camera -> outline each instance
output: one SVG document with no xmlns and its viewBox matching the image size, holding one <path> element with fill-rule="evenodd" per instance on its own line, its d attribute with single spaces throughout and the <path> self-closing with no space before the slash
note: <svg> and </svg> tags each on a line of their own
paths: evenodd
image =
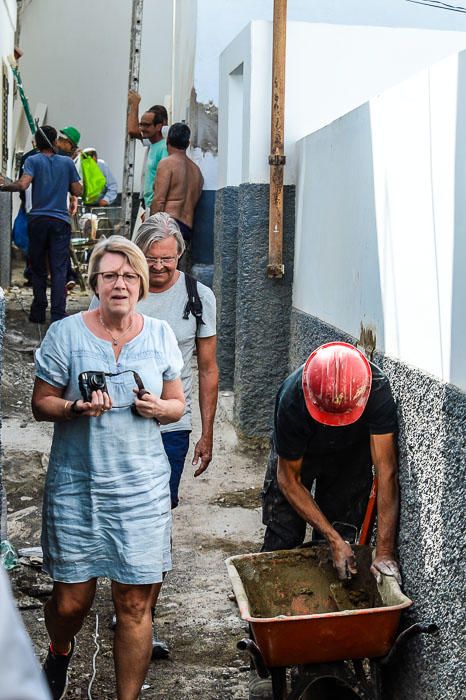
<svg viewBox="0 0 466 700">
<path fill-rule="evenodd" d="M 105 373 L 97 371 L 89 371 L 85 372 L 82 372 L 78 377 L 79 388 L 84 402 L 92 402 L 92 392 L 95 391 L 100 390 L 108 393 L 106 382 Z"/>
</svg>

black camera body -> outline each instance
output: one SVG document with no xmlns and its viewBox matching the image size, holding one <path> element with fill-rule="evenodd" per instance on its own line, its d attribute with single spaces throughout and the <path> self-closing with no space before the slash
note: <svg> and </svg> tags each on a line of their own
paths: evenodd
<svg viewBox="0 0 466 700">
<path fill-rule="evenodd" d="M 92 392 L 98 390 L 108 393 L 106 382 L 106 376 L 104 372 L 94 371 L 89 371 L 85 372 L 82 372 L 78 377 L 79 388 L 84 402 L 92 402 Z"/>
</svg>

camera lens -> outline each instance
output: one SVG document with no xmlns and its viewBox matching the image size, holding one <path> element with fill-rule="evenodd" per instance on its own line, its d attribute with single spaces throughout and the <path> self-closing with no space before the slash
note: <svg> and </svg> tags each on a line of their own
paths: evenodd
<svg viewBox="0 0 466 700">
<path fill-rule="evenodd" d="M 94 374 L 89 377 L 89 386 L 94 390 L 103 390 L 105 387 L 105 377 L 101 374 Z"/>
</svg>

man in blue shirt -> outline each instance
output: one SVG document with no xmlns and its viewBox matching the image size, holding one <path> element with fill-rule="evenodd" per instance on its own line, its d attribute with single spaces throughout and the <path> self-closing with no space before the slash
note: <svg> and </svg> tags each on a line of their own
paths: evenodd
<svg viewBox="0 0 466 700">
<path fill-rule="evenodd" d="M 33 292 L 33 299 L 29 319 L 32 323 L 44 323 L 47 304 L 47 262 L 51 279 L 51 322 L 59 320 L 66 316 L 66 296 L 65 289 L 67 274 L 71 233 L 70 218 L 68 207 L 68 194 L 78 196 L 82 195 L 82 186 L 74 163 L 70 158 L 56 154 L 57 131 L 51 126 L 40 127 L 35 135 L 36 146 L 39 152 L 29 157 L 25 163 L 23 176 L 8 186 L 0 179 L 0 189 L 4 191 L 23 192 L 32 183 L 32 207 L 29 213 L 29 251 Z"/>
</svg>

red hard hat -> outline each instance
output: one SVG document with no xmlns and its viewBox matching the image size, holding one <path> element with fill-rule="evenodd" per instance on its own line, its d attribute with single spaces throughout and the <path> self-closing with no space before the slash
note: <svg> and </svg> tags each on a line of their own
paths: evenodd
<svg viewBox="0 0 466 700">
<path fill-rule="evenodd" d="M 364 411 L 370 392 L 372 380 L 372 374 L 369 362 L 363 354 L 352 345 L 341 342 L 333 342 L 322 345 L 311 354 L 304 365 L 302 383 L 306 406 L 311 416 L 317 421 L 325 425 L 338 426 L 348 425 L 358 420 Z"/>
</svg>

